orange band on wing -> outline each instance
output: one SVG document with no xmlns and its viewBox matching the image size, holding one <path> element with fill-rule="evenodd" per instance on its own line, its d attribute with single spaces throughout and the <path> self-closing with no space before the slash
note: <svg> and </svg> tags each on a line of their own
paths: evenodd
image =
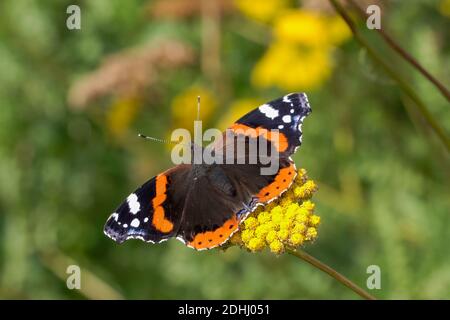
<svg viewBox="0 0 450 320">
<path fill-rule="evenodd" d="M 165 233 L 172 231 L 173 227 L 173 223 L 166 219 L 164 209 L 162 205 L 167 197 L 166 193 L 167 189 L 167 175 L 161 174 L 156 177 L 156 189 L 155 196 L 152 201 L 153 209 L 153 214 L 152 223 L 155 228 L 159 231 Z"/>
<path fill-rule="evenodd" d="M 257 196 L 260 202 L 264 203 L 269 201 L 279 196 L 283 191 L 287 190 L 294 179 L 296 175 L 294 164 L 292 164 L 288 167 L 282 168 L 280 170 L 272 183 L 260 190 Z"/>
<path fill-rule="evenodd" d="M 237 229 L 239 225 L 239 222 L 235 214 L 233 217 L 228 220 L 220 227 L 212 231 L 209 231 L 197 234 L 192 241 L 188 243 L 188 245 L 198 250 L 203 249 L 208 249 L 219 246 L 227 240 Z"/>
<path fill-rule="evenodd" d="M 241 133 L 252 138 L 256 138 L 262 135 L 264 139 L 265 139 L 273 143 L 275 147 L 278 152 L 284 152 L 288 147 L 288 141 L 286 137 L 283 133 L 275 131 L 270 131 L 262 127 L 252 128 L 246 125 L 238 123 L 236 123 L 229 128 L 237 134 Z"/>
</svg>

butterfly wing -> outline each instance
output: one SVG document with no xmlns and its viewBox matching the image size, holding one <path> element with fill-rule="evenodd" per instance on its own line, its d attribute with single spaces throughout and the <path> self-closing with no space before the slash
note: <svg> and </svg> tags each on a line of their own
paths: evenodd
<svg viewBox="0 0 450 320">
<path fill-rule="evenodd" d="M 279 130 L 278 134 L 268 135 L 276 145 L 276 149 L 284 156 L 291 156 L 302 143 L 302 124 L 305 117 L 309 115 L 312 111 L 305 93 L 291 93 L 283 97 L 264 104 L 243 116 L 232 125 L 230 129 L 236 131 L 240 130 L 244 131 L 249 128 L 258 130 L 262 133 L 272 130 Z"/>
<path fill-rule="evenodd" d="M 258 203 L 267 203 L 278 197 L 291 186 L 296 174 L 295 164 L 290 157 L 302 143 L 302 126 L 304 118 L 309 115 L 312 111 L 305 93 L 291 93 L 283 97 L 264 104 L 253 110 L 239 119 L 229 128 L 234 135 L 231 140 L 227 135 L 212 147 L 225 154 L 227 153 L 227 143 L 238 144 L 239 136 L 245 138 L 245 150 L 244 155 L 234 152 L 232 164 L 222 165 L 224 171 L 231 178 L 239 180 L 256 199 Z M 259 142 L 255 142 L 257 138 L 269 144 L 272 153 L 271 161 L 277 161 L 278 170 L 273 174 L 262 174 L 262 168 L 267 166 L 260 162 L 260 154 L 256 156 L 251 154 L 257 150 L 258 154 L 261 149 L 252 149 L 249 145 L 253 144 L 259 146 Z M 249 170 L 252 166 L 248 164 L 250 158 L 258 159 L 257 165 L 252 165 L 254 170 Z M 238 159 L 245 156 L 245 165 L 239 164 Z"/>
<path fill-rule="evenodd" d="M 187 187 L 189 173 L 191 168 L 191 165 L 179 165 L 149 180 L 134 192 L 130 194 L 127 198 L 108 219 L 104 228 L 104 233 L 116 242 L 121 243 L 131 238 L 141 239 L 141 240 L 152 243 L 158 243 L 176 235 L 180 225 L 182 212 L 185 200 L 185 194 L 175 192 L 175 187 L 182 189 L 184 185 Z"/>
<path fill-rule="evenodd" d="M 197 168 L 201 172 L 192 183 L 191 188 L 187 196 L 181 225 L 177 238 L 181 240 L 188 246 L 198 250 L 209 249 L 219 246 L 228 240 L 238 229 L 239 224 L 243 218 L 239 211 L 243 208 L 243 204 L 249 202 L 252 196 L 241 184 L 234 181 L 228 176 L 221 166 L 215 165 L 201 165 Z"/>
<path fill-rule="evenodd" d="M 208 173 L 194 181 L 186 200 L 182 221 L 177 238 L 183 241 L 188 246 L 197 250 L 210 249 L 222 245 L 238 230 L 240 224 L 257 205 L 266 203 L 275 198 L 289 187 L 296 175 L 294 163 L 283 160 L 283 167 L 274 175 L 260 175 L 260 165 L 207 165 L 203 166 Z"/>
<path fill-rule="evenodd" d="M 301 143 L 301 127 L 303 120 L 311 111 L 306 95 L 302 93 L 293 93 L 265 104 L 245 115 L 231 126 L 231 131 L 235 133 L 230 139 L 225 133 L 221 140 L 208 147 L 224 156 L 224 164 L 200 165 L 200 169 L 203 173 L 194 183 L 187 199 L 181 226 L 177 237 L 185 242 L 189 246 L 198 250 L 209 249 L 219 246 L 228 240 L 238 229 L 239 225 L 256 206 L 271 202 L 288 189 L 293 182 L 297 173 L 294 162 L 290 159 L 291 155 Z M 267 143 L 271 149 L 279 152 L 273 160 L 278 162 L 277 171 L 273 174 L 260 174 L 264 164 L 259 162 L 252 164 L 248 163 L 253 151 L 250 144 L 261 138 Z M 229 143 L 237 144 L 238 135 L 246 135 L 244 154 L 238 154 L 236 147 L 233 151 L 231 163 L 226 164 L 227 152 L 227 147 Z M 244 165 L 239 163 L 238 159 L 245 157 Z M 278 133 L 268 133 L 272 130 L 278 130 Z"/>
</svg>

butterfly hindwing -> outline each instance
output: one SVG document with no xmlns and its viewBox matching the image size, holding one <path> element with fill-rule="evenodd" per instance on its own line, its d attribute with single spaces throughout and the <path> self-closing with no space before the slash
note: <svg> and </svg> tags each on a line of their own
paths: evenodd
<svg viewBox="0 0 450 320">
<path fill-rule="evenodd" d="M 239 186 L 232 183 L 223 170 L 218 165 L 199 165 L 198 170 L 202 172 L 196 175 L 196 179 L 192 181 L 187 198 L 179 233 L 177 237 L 187 245 L 197 250 L 210 249 L 219 246 L 228 240 L 233 233 L 237 231 L 239 224 L 241 218 L 236 214 L 242 206 L 242 202 L 248 200 L 249 196 L 241 193 L 237 190 Z"/>
<path fill-rule="evenodd" d="M 180 224 L 182 211 L 184 204 L 185 195 L 174 191 L 173 186 L 177 185 L 181 189 L 187 181 L 186 177 L 189 173 L 190 166 L 186 166 L 180 165 L 160 174 L 146 182 L 134 192 L 130 194 L 127 198 L 108 219 L 104 228 L 104 233 L 116 242 L 121 243 L 130 238 L 136 238 L 148 242 L 155 243 L 163 241 L 176 235 Z"/>
<path fill-rule="evenodd" d="M 238 164 L 228 165 L 201 165 L 199 170 L 203 172 L 192 184 L 187 197 L 180 229 L 177 237 L 187 245 L 197 250 L 209 249 L 219 246 L 227 241 L 238 229 L 241 222 L 259 205 L 267 203 L 278 197 L 289 188 L 296 176 L 295 164 L 287 159 L 280 159 L 280 169 L 274 175 L 260 175 L 261 166 L 257 164 L 243 166 Z"/>
</svg>

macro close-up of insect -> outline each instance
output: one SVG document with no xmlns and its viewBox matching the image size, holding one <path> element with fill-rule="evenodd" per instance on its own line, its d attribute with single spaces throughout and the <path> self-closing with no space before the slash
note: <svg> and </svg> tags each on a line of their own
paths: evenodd
<svg viewBox="0 0 450 320">
<path fill-rule="evenodd" d="M 2 0 L 0 8 L 0 300 L 21 300 L 21 304 L 36 300 L 69 300 L 67 307 L 79 314 L 83 300 L 108 300 L 101 310 L 114 316 L 128 315 L 134 306 L 178 318 L 277 318 L 294 314 L 316 317 L 330 309 L 349 313 L 357 305 L 381 314 L 384 308 L 373 308 L 372 300 L 439 300 L 438 306 L 450 299 L 450 265 L 448 252 L 450 212 L 450 0 L 136 0 L 54 1 Z M 17 313 L 51 307 L 43 303 L 21 308 L 11 303 Z"/>
</svg>

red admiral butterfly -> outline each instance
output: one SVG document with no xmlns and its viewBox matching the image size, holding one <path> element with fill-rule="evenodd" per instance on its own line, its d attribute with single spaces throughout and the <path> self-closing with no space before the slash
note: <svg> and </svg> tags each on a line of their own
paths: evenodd
<svg viewBox="0 0 450 320">
<path fill-rule="evenodd" d="M 278 153 L 279 166 L 277 173 L 272 175 L 260 175 L 261 163 L 247 164 L 180 164 L 160 174 L 148 181 L 128 197 L 108 219 L 104 228 L 104 234 L 120 244 L 130 238 L 136 238 L 147 242 L 158 243 L 174 237 L 196 250 L 209 249 L 222 245 L 238 230 L 240 224 L 257 206 L 266 204 L 276 199 L 289 188 L 297 175 L 295 165 L 290 157 L 302 143 L 301 125 L 304 119 L 311 111 L 306 94 L 302 93 L 293 93 L 262 105 L 239 119 L 229 128 L 237 137 L 244 134 L 246 139 L 264 138 Z M 211 147 L 223 150 L 224 146 L 215 144 Z M 246 148 L 246 156 L 249 156 L 250 148 Z"/>
</svg>

